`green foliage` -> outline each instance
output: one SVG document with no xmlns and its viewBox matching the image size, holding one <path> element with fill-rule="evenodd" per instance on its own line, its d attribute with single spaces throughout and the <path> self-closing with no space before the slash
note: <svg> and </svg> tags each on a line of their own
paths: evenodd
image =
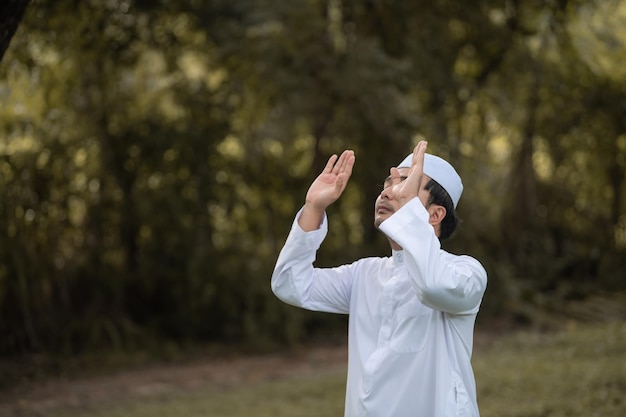
<svg viewBox="0 0 626 417">
<path fill-rule="evenodd" d="M 451 159 L 464 178 L 465 194 L 459 208 L 463 226 L 445 248 L 474 255 L 485 264 L 491 279 L 482 312 L 530 320 L 526 306 L 540 298 L 582 298 L 592 293 L 624 289 L 626 128 L 623 115 L 626 97 L 622 59 L 626 38 L 624 1 L 578 1 L 547 3 L 477 1 L 469 5 L 446 0 L 392 3 L 342 0 L 254 1 L 33 1 L 0 67 L 0 331 L 1 355 L 41 352 L 70 353 L 94 349 L 134 349 L 161 341 L 177 344 L 211 341 L 243 342 L 262 350 L 279 343 L 295 343 L 325 330 L 342 331 L 345 321 L 298 311 L 277 301 L 268 288 L 272 267 L 308 185 L 331 153 L 354 148 L 358 161 L 345 196 L 329 211 L 331 230 L 319 257 L 319 265 L 333 265 L 387 252 L 387 244 L 372 225 L 372 206 L 389 168 L 408 154 L 419 136 L 428 137 L 431 151 Z"/>
</svg>

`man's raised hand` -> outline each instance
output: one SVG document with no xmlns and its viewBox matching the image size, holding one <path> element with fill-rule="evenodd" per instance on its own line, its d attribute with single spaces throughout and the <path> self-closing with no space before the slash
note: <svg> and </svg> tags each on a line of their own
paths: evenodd
<svg viewBox="0 0 626 417">
<path fill-rule="evenodd" d="M 335 202 L 341 195 L 345 189 L 352 172 L 355 160 L 355 156 L 353 150 L 345 150 L 339 157 L 332 155 L 329 159 L 322 173 L 314 180 L 309 189 L 306 196 L 304 209 L 297 221 L 303 230 L 308 231 L 318 229 L 323 219 L 324 212 L 328 206 Z"/>
<path fill-rule="evenodd" d="M 423 176 L 424 156 L 428 145 L 427 141 L 420 141 L 413 151 L 412 163 L 407 176 L 406 180 L 402 181 L 399 179 L 400 175 L 397 169 L 393 169 L 391 174 L 393 187 L 392 192 L 393 197 L 399 202 L 401 206 L 417 196 L 422 185 Z"/>
<path fill-rule="evenodd" d="M 322 173 L 317 177 L 308 190 L 306 197 L 306 204 L 310 204 L 317 209 L 325 210 L 331 204 L 337 200 L 343 192 L 351 175 L 355 159 L 354 152 L 350 150 L 345 150 L 339 157 L 332 155 L 329 159 Z"/>
</svg>

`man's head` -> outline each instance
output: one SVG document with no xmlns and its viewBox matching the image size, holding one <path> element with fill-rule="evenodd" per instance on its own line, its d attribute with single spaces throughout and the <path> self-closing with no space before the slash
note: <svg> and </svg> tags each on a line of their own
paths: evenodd
<svg viewBox="0 0 626 417">
<path fill-rule="evenodd" d="M 446 161 L 439 157 L 425 153 L 423 170 L 424 174 L 421 187 L 418 191 L 418 197 L 429 213 L 430 221 L 441 241 L 450 237 L 456 228 L 458 221 L 455 210 L 463 190 L 463 185 L 460 177 L 454 168 Z M 392 198 L 389 189 L 391 184 L 388 178 L 385 182 L 383 190 L 377 199 L 375 213 L 375 222 L 376 228 L 399 208 L 399 204 Z M 407 178 L 414 154 L 409 154 L 397 167 L 402 179 Z"/>
</svg>

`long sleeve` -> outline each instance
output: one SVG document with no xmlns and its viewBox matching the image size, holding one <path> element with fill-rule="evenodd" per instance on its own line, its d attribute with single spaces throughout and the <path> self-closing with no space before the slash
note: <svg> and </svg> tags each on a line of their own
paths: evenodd
<svg viewBox="0 0 626 417">
<path fill-rule="evenodd" d="M 313 264 L 318 250 L 327 233 L 327 218 L 325 217 L 319 229 L 311 232 L 304 232 L 296 222 L 301 212 L 298 212 L 295 219 L 285 244 L 279 255 L 271 280 L 271 288 L 275 295 L 284 302 L 299 307 L 311 310 L 338 313 L 348 313 L 353 272 L 351 265 L 346 265 L 336 268 L 314 268 Z"/>
<path fill-rule="evenodd" d="M 422 303 L 434 309 L 454 314 L 470 314 L 478 311 L 487 283 L 487 277 L 486 272 L 480 263 L 472 257 L 452 255 L 442 250 L 438 239 L 432 226 L 428 222 L 428 213 L 418 198 L 414 198 L 381 224 L 380 229 L 390 238 L 400 245 L 404 251 L 409 276 L 417 295 Z"/>
</svg>

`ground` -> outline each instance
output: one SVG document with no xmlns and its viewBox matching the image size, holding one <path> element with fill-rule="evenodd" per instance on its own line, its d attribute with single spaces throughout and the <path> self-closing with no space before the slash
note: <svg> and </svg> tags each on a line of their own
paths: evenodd
<svg viewBox="0 0 626 417">
<path fill-rule="evenodd" d="M 343 344 L 327 346 L 310 346 L 259 355 L 229 354 L 214 355 L 169 363 L 161 363 L 108 373 L 98 373 L 91 376 L 46 378 L 42 381 L 23 383 L 0 392 L 0 417 L 29 416 L 43 416 L 52 410 L 80 407 L 82 408 L 140 398 L 153 398 L 184 391 L 210 389 L 228 389 L 248 383 L 287 379 L 296 376 L 313 375 L 335 369 L 339 370 L 347 368 L 347 346 Z M 483 350 L 494 341 L 494 333 L 481 333 L 475 335 L 475 350 Z"/>
<path fill-rule="evenodd" d="M 345 368 L 347 361 L 347 346 L 338 346 L 322 346 L 294 349 L 277 353 L 261 355 L 234 355 L 195 359 L 191 361 L 161 364 L 87 377 L 58 378 L 49 378 L 44 381 L 23 383 L 0 392 L 0 416 L 45 415 L 47 411 L 70 407 L 95 405 L 156 396 L 207 387 L 214 389 L 226 389 L 248 383 L 289 378 L 290 376 L 312 374 L 324 370 Z"/>
</svg>

